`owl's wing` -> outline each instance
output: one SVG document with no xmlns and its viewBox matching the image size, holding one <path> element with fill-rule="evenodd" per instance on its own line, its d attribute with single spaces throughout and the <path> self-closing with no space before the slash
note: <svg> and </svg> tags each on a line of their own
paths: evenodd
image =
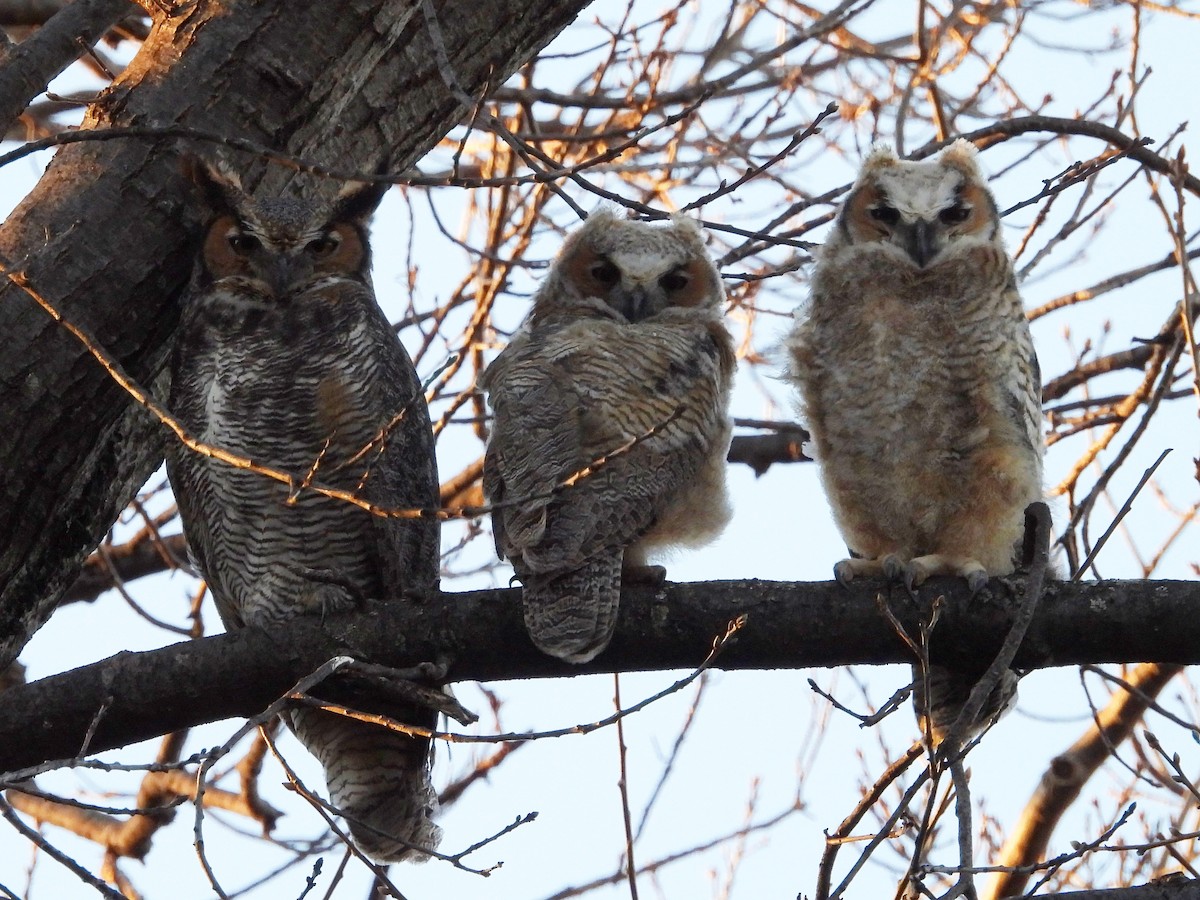
<svg viewBox="0 0 1200 900">
<path fill-rule="evenodd" d="M 195 452 L 172 436 L 166 451 L 166 468 L 182 521 L 187 523 L 186 532 L 189 554 L 195 567 L 204 579 L 222 620 L 229 629 L 244 625 L 233 591 L 229 569 L 231 564 L 220 553 L 210 558 L 205 549 L 215 545 L 214 523 L 220 522 L 223 514 L 226 486 L 217 467 L 226 465 Z M 186 306 L 177 334 L 172 367 L 173 372 L 169 408 L 193 437 L 206 440 L 204 424 L 208 418 L 206 407 L 208 395 L 205 385 L 211 385 L 218 362 L 219 349 L 205 339 L 203 323 L 197 321 L 193 306 Z"/>
<path fill-rule="evenodd" d="M 385 596 L 395 598 L 407 593 L 425 595 L 437 589 L 440 566 L 439 545 L 440 524 L 433 514 L 439 505 L 439 488 L 434 439 L 422 385 L 411 359 L 383 314 L 375 307 L 376 314 L 361 341 L 359 352 L 369 355 L 378 376 L 371 380 L 378 395 L 370 402 L 380 430 L 386 430 L 381 449 L 374 460 L 367 456 L 362 463 L 370 466 L 362 491 L 364 499 L 388 509 L 425 510 L 425 516 L 410 518 L 373 516 L 374 556 Z"/>
<path fill-rule="evenodd" d="M 514 343 L 492 364 L 485 376 L 496 417 L 493 435 L 485 455 L 483 478 L 485 497 L 495 508 L 492 518 L 497 553 L 503 558 L 522 556 L 525 548 L 538 546 L 543 542 L 555 490 L 565 477 L 585 464 L 580 425 L 582 398 L 562 359 L 546 358 L 542 344 Z"/>
<path fill-rule="evenodd" d="M 498 547 L 520 569 L 542 574 L 572 570 L 592 559 L 619 553 L 652 526 L 665 500 L 696 475 L 717 435 L 724 435 L 724 393 L 728 385 L 731 354 L 722 325 L 702 322 L 628 325 L 590 320 L 529 337 L 486 378 L 497 420 L 485 472 L 489 500 L 499 503 Z"/>
<path fill-rule="evenodd" d="M 1041 372 L 1029 327 L 1024 315 L 1020 301 L 1017 297 L 1013 303 L 1018 312 L 1012 324 L 1012 352 L 1015 358 L 1006 371 L 1002 386 L 1008 401 L 1008 413 L 1021 434 L 1025 436 L 1030 447 L 1035 448 L 1040 457 L 1043 448 L 1041 386 Z"/>
<path fill-rule="evenodd" d="M 211 558 L 204 549 L 213 545 L 214 536 L 208 524 L 213 520 L 210 507 L 220 504 L 224 495 L 223 487 L 213 475 L 214 462 L 181 445 L 167 452 L 167 470 L 181 519 L 189 524 L 186 533 L 189 557 L 196 571 L 201 574 L 227 629 L 241 628 L 244 623 L 233 593 L 234 587 L 225 576 L 228 566 L 226 560 L 218 554 Z"/>
</svg>

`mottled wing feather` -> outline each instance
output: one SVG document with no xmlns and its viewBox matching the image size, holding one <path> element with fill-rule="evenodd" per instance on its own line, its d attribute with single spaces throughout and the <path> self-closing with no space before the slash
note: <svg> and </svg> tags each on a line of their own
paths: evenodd
<svg viewBox="0 0 1200 900">
<path fill-rule="evenodd" d="M 484 486 L 489 503 L 500 504 L 493 514 L 495 541 L 500 557 L 523 556 L 526 550 L 540 545 L 544 539 L 549 508 L 556 499 L 553 492 L 563 479 L 586 462 L 579 429 L 580 400 L 569 373 L 553 362 L 543 364 L 532 347 L 528 355 L 505 359 L 505 380 L 492 395 L 492 406 L 497 412 L 496 431 L 485 456 Z"/>
<path fill-rule="evenodd" d="M 222 576 L 222 569 L 207 551 L 215 542 L 213 528 L 223 514 L 221 476 L 214 474 L 213 467 L 219 464 L 184 447 L 171 445 L 166 455 L 167 472 L 186 531 L 189 553 L 199 573 L 203 576 L 223 622 L 229 630 L 245 625 L 230 587 Z M 174 375 L 170 400 L 172 411 L 194 437 L 205 441 L 209 389 L 215 377 L 220 354 L 196 316 L 194 308 L 185 309 L 177 337 L 173 362 Z"/>
<path fill-rule="evenodd" d="M 1023 306 L 1014 284 L 1008 284 L 999 305 L 1014 312 L 1006 324 L 1008 343 L 1004 357 L 1006 364 L 1001 374 L 1003 392 L 1007 400 L 1007 410 L 1015 425 L 1040 456 L 1043 448 L 1041 391 L 1041 378 L 1040 369 L 1029 326 L 1024 314 Z"/>
<path fill-rule="evenodd" d="M 387 509 L 425 510 L 427 515 L 419 519 L 374 516 L 374 556 L 388 596 L 430 596 L 438 588 L 440 524 L 433 514 L 439 505 L 440 499 L 434 440 L 422 386 L 414 367 L 383 313 L 376 306 L 381 347 L 377 357 L 380 368 L 376 386 L 380 393 L 377 408 L 386 411 L 378 426 L 384 431 L 382 452 L 376 453 L 374 446 L 363 460 L 369 467 L 361 492 L 364 499 Z"/>
<path fill-rule="evenodd" d="M 503 364 L 505 377 L 497 383 L 491 399 L 503 431 L 493 435 L 492 467 L 507 504 L 502 513 L 503 552 L 532 572 L 561 572 L 626 547 L 653 524 L 661 502 L 694 475 L 703 460 L 712 429 L 701 428 L 700 420 L 710 414 L 721 379 L 720 349 L 703 324 L 634 327 L 592 320 L 528 338 Z"/>
</svg>

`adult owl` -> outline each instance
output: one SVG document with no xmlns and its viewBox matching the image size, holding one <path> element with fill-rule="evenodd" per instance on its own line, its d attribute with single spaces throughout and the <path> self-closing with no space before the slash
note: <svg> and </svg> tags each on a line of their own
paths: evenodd
<svg viewBox="0 0 1200 900">
<path fill-rule="evenodd" d="M 998 213 L 969 142 L 959 139 L 934 162 L 906 162 L 884 147 L 870 153 L 816 262 L 809 305 L 790 336 L 791 376 L 799 390 L 833 512 L 852 555 L 834 568 L 839 581 L 882 575 L 914 587 L 935 573 L 962 576 L 974 593 L 991 577 L 1012 573 L 1021 549 L 1025 506 L 1041 497 L 1043 452 L 1039 369 L 1010 260 L 1003 246 Z M 930 727 L 935 741 L 943 738 L 969 693 L 972 681 L 935 667 L 930 677 Z M 1009 673 L 984 711 L 984 720 L 1002 708 L 1015 693 L 1016 676 Z M 923 682 L 916 691 L 919 717 L 925 709 Z"/>
<path fill-rule="evenodd" d="M 166 462 L 190 549 L 227 628 L 271 627 L 294 616 L 348 610 L 368 598 L 399 604 L 437 591 L 439 536 L 436 521 L 379 518 L 347 502 L 327 498 L 303 487 L 305 479 L 349 491 L 384 507 L 435 508 L 438 494 L 432 434 L 422 389 L 410 360 L 374 297 L 366 223 L 383 195 L 384 185 L 350 185 L 332 202 L 319 203 L 289 198 L 252 199 L 233 175 L 193 160 L 187 165 L 197 186 L 205 219 L 203 240 L 183 309 L 174 355 L 170 407 L 195 438 L 296 476 L 296 488 L 170 444 Z M 284 716 L 301 741 L 322 762 L 332 803 L 344 814 L 357 845 L 377 862 L 423 857 L 418 848 L 435 848 L 441 831 L 431 822 L 437 799 L 429 781 L 430 743 L 326 711 L 296 708 Z M 412 724 L 433 727 L 435 713 L 392 703 L 371 708 Z"/>
<path fill-rule="evenodd" d="M 724 471 L 731 430 L 727 409 L 736 353 L 723 321 L 724 292 L 720 274 L 706 252 L 700 227 L 688 218 L 676 216 L 666 227 L 628 220 L 602 208 L 568 238 L 535 296 L 528 321 L 480 379 L 495 413 L 483 475 L 498 554 L 510 560 L 523 586 L 524 622 L 535 645 L 547 654 L 579 664 L 604 651 L 614 631 L 622 578 L 660 578 L 664 570 L 646 566 L 650 552 L 672 546 L 697 545 L 714 537 L 730 517 Z"/>
</svg>

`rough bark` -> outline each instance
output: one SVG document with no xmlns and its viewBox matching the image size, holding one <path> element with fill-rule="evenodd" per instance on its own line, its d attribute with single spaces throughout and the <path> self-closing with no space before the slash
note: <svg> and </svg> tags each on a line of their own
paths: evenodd
<svg viewBox="0 0 1200 900">
<path fill-rule="evenodd" d="M 880 609 L 878 585 L 798 584 L 746 581 L 629 587 L 623 593 L 617 632 L 609 649 L 592 664 L 574 667 L 538 653 L 525 636 L 517 589 L 443 594 L 428 604 L 389 605 L 386 617 L 367 610 L 356 616 L 294 619 L 270 633 L 254 628 L 141 653 L 129 653 L 9 691 L 0 707 L 0 772 L 77 755 L 93 718 L 99 720 L 87 752 L 96 752 L 204 722 L 256 714 L 327 660 L 341 654 L 399 668 L 429 661 L 446 661 L 452 681 L 566 676 L 581 673 L 686 669 L 697 667 L 731 620 L 744 614 L 748 620 L 718 658 L 716 666 L 728 670 L 818 667 L 912 662 L 912 654 Z M 1121 661 L 1200 663 L 1200 617 L 1188 613 L 1200 599 L 1200 582 L 1112 581 L 1049 586 L 1014 664 L 1021 668 Z M 961 581 L 937 579 L 914 600 L 901 588 L 885 594 L 889 607 L 911 636 L 930 615 L 934 598 L 945 597 L 930 649 L 933 660 L 976 671 L 996 654 L 1020 603 L 1002 582 L 994 581 L 990 592 L 969 598 Z"/>
<path fill-rule="evenodd" d="M 157 24 L 135 61 L 89 111 L 83 127 L 184 125 L 281 149 L 316 162 L 369 171 L 385 160 L 394 171 L 410 167 L 463 115 L 466 104 L 437 63 L 441 48 L 459 88 L 471 95 L 498 84 L 573 19 L 585 0 L 434 0 L 444 48 L 435 47 L 419 0 L 359 0 L 345 3 L 227 2 L 200 0 Z M 5 398 L 0 417 L 0 536 L 0 665 L 14 657 L 75 578 L 85 557 L 162 457 L 162 433 L 48 315 L 11 282 L 0 285 L 0 388 Z M 141 384 L 152 384 L 162 370 L 177 317 L 175 298 L 187 278 L 191 256 L 187 190 L 175 156 L 181 142 L 123 139 L 64 146 L 36 188 L 0 229 L 0 266 L 25 272 L 32 286 L 72 321 L 86 328 Z M 243 155 L 234 159 L 249 187 L 263 178 L 265 162 Z M 266 174 L 266 188 L 281 190 L 296 174 L 276 166 Z M 335 191 L 338 185 L 312 180 L 305 189 Z M 187 148 L 212 153 L 211 145 Z"/>
<path fill-rule="evenodd" d="M 64 6 L 59 3 L 15 4 L 16 8 L 0 9 L 0 17 L 5 17 L 5 24 L 30 24 L 18 21 L 23 11 L 30 20 L 49 13 L 44 26 L 13 48 L 4 56 L 0 70 L 0 134 L 6 133 L 12 121 L 22 113 L 31 100 L 44 90 L 52 79 L 63 71 L 80 56 L 83 47 L 89 47 L 101 38 L 113 24 L 135 9 L 129 0 L 76 0 Z"/>
</svg>

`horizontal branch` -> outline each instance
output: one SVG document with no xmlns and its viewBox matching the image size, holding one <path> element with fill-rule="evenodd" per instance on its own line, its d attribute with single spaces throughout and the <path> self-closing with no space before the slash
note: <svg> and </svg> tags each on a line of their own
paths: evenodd
<svg viewBox="0 0 1200 900">
<path fill-rule="evenodd" d="M 1074 388 L 1099 375 L 1126 369 L 1143 369 L 1155 352 L 1154 343 L 1145 343 L 1080 364 L 1065 374 L 1047 382 L 1043 388 L 1042 397 L 1043 403 L 1062 398 Z"/>
<path fill-rule="evenodd" d="M 576 667 L 537 653 L 523 630 L 518 588 L 443 594 L 431 603 L 371 604 L 356 615 L 297 618 L 270 632 L 253 628 L 140 653 L 122 653 L 101 662 L 7 691 L 0 707 L 0 772 L 97 752 L 205 722 L 256 714 L 328 659 L 341 654 L 399 668 L 426 661 L 445 661 L 450 681 L 562 677 L 583 673 L 689 669 L 699 664 L 732 618 L 747 615 L 747 623 L 715 662 L 720 669 L 787 669 L 912 662 L 912 655 L 881 611 L 876 597 L 885 597 L 895 617 L 913 636 L 930 614 L 934 597 L 945 597 L 930 651 L 934 661 L 978 672 L 995 656 L 1020 604 L 1006 580 L 993 580 L 989 590 L 971 599 L 960 580 L 935 579 L 913 599 L 902 589 L 880 591 L 878 584 L 794 583 L 742 581 L 634 586 L 624 589 L 617 631 L 610 648 L 591 664 Z M 1014 664 L 1020 669 L 1107 662 L 1200 663 L 1200 618 L 1190 613 L 1200 601 L 1200 582 L 1108 581 L 1050 585 Z M 94 724 L 90 745 L 83 747 L 84 737 Z"/>
<path fill-rule="evenodd" d="M 1175 177 L 1172 167 L 1173 161 L 1145 147 L 1139 138 L 1132 137 L 1111 126 L 1085 119 L 1033 115 L 1006 119 L 961 135 L 984 149 L 996 142 L 1031 133 L 1050 133 L 1091 137 L 1119 148 L 1140 164 L 1164 176 Z M 1200 178 L 1184 172 L 1181 181 L 1184 188 L 1196 196 L 1200 196 Z M 947 142 L 939 142 L 921 149 L 914 157 L 921 158 L 934 152 Z"/>
<path fill-rule="evenodd" d="M 107 549 L 108 557 L 96 551 L 86 559 L 79 577 L 60 599 L 61 604 L 82 601 L 92 602 L 103 592 L 123 583 L 176 567 L 178 561 L 187 561 L 187 545 L 183 534 L 163 535 L 158 541 L 149 536 Z"/>
</svg>

